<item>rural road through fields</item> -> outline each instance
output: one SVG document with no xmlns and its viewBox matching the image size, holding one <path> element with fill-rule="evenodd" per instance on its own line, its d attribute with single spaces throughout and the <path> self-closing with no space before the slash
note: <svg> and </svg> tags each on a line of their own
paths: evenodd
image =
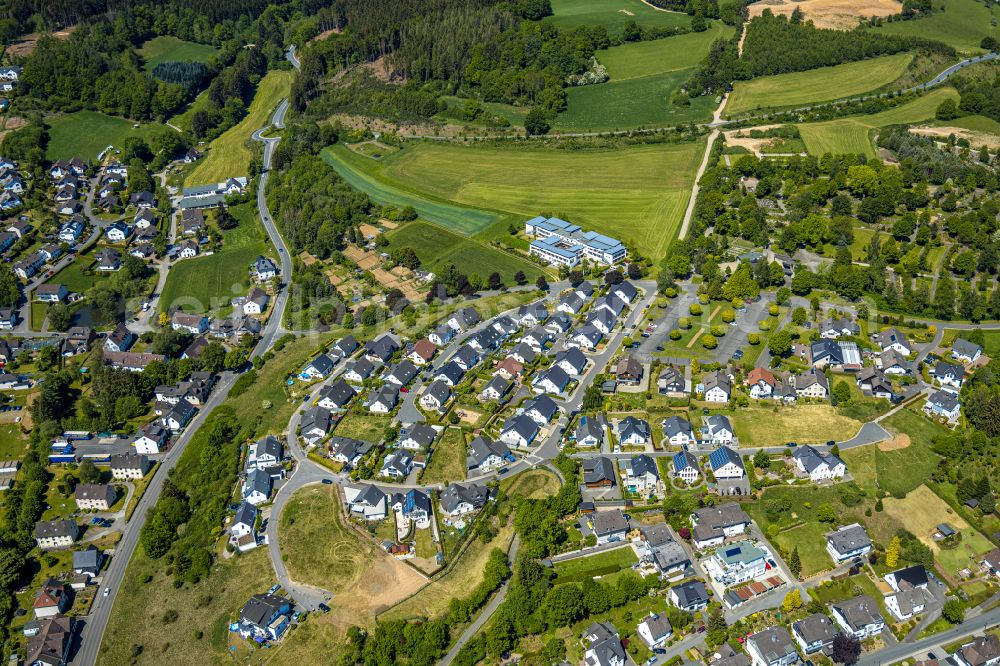
<svg viewBox="0 0 1000 666">
<path fill-rule="evenodd" d="M 167 453 L 138 504 L 131 520 L 125 528 L 101 582 L 102 587 L 109 589 L 108 595 L 98 594 L 89 615 L 84 618 L 77 651 L 70 663 L 92 666 L 97 663 L 100 646 L 128 565 L 135 551 L 148 511 L 155 505 L 167 476 L 176 465 L 187 445 L 212 411 L 224 401 L 239 375 L 226 372 L 221 375 L 211 395 Z M 283 242 L 272 222 L 262 195 L 263 186 L 259 186 L 258 205 L 270 237 L 282 254 L 283 282 L 273 312 L 250 358 L 257 357 L 269 350 L 280 329 L 280 324 L 287 299 L 291 275 L 291 265 Z M 264 170 L 261 176 L 262 182 L 266 177 L 274 147 L 280 139 L 267 139 L 265 145 Z M 282 100 L 272 118 L 272 124 L 282 127 L 288 101 Z M 293 46 L 289 51 L 289 59 L 295 64 Z"/>
</svg>

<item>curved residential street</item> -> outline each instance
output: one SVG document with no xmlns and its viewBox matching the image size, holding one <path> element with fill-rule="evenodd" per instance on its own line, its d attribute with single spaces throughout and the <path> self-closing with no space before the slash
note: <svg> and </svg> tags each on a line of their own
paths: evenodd
<svg viewBox="0 0 1000 666">
<path fill-rule="evenodd" d="M 109 595 L 97 594 L 89 615 L 83 618 L 78 648 L 71 663 L 92 666 L 96 664 L 101 643 L 128 565 L 138 545 L 140 534 L 148 512 L 156 503 L 169 472 L 177 463 L 187 445 L 214 409 L 224 401 L 238 377 L 239 373 L 223 372 L 209 398 L 178 437 L 162 460 L 125 529 L 107 568 L 102 577 L 101 586 L 109 589 Z M 251 358 L 262 355 L 271 347 L 279 332 L 287 297 L 291 266 L 282 262 L 283 272 L 281 290 L 275 302 L 275 307 L 260 340 L 253 350 Z M 284 243 L 267 213 L 265 224 L 272 241 L 279 248 L 279 254 L 287 260 L 287 252 Z M 271 123 L 281 128 L 288 103 L 283 100 L 272 117 Z M 266 174 L 274 147 L 279 139 L 268 139 L 265 145 L 265 169 L 262 180 Z M 288 53 L 289 58 L 295 65 L 293 46 Z M 259 209 L 264 197 L 258 195 Z M 266 201 L 262 210 L 266 213 Z M 258 189 L 263 192 L 263 183 Z"/>
</svg>

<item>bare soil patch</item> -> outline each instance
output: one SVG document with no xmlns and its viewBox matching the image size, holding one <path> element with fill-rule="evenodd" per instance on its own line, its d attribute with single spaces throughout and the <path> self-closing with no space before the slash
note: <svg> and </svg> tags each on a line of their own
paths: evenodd
<svg viewBox="0 0 1000 666">
<path fill-rule="evenodd" d="M 883 451 L 890 451 L 904 449 L 909 447 L 911 442 L 910 437 L 904 433 L 895 435 L 892 439 L 883 441 L 878 443 L 878 448 Z"/>
<path fill-rule="evenodd" d="M 42 35 L 41 33 L 32 33 L 12 43 L 7 48 L 6 53 L 11 56 L 25 57 L 32 53 Z M 65 29 L 51 33 L 53 37 L 60 39 L 67 39 L 73 32 L 77 26 L 71 26 Z"/>
<path fill-rule="evenodd" d="M 387 229 L 392 230 L 398 228 L 399 224 L 397 222 L 393 221 L 383 218 L 379 219 L 379 224 Z"/>
<path fill-rule="evenodd" d="M 473 424 L 477 423 L 482 414 L 463 406 L 460 410 L 456 410 L 456 414 L 458 414 L 461 421 Z"/>
<path fill-rule="evenodd" d="M 774 137 L 751 138 L 748 134 L 750 130 L 757 130 L 764 131 L 781 126 L 773 124 L 738 130 L 732 130 L 723 132 L 727 145 L 737 147 L 742 147 L 750 151 L 759 157 L 767 145 L 774 141 Z"/>
<path fill-rule="evenodd" d="M 315 42 L 322 41 L 328 38 L 333 35 L 338 35 L 343 33 L 342 29 L 338 28 L 334 28 L 322 32 L 317 35 L 308 41 L 310 43 Z"/>
<path fill-rule="evenodd" d="M 372 618 L 383 610 L 414 594 L 428 583 L 427 579 L 405 563 L 383 553 L 379 553 L 370 564 L 361 580 L 336 596 L 335 603 L 330 605 L 336 609 L 336 622 L 345 628 L 353 624 L 358 624 L 358 620 Z"/>
<path fill-rule="evenodd" d="M 299 254 L 299 257 L 303 264 L 307 266 L 311 266 L 319 261 L 316 257 L 305 251 Z"/>
<path fill-rule="evenodd" d="M 359 229 L 365 239 L 374 238 L 380 235 L 381 231 L 376 227 L 366 223 L 364 223 L 359 226 Z"/>
<path fill-rule="evenodd" d="M 773 13 L 790 15 L 797 6 L 803 13 L 807 20 L 812 20 L 818 28 L 849 30 L 857 26 L 862 18 L 877 17 L 885 17 L 901 13 L 902 5 L 898 0 L 805 0 L 798 2 L 787 0 L 762 0 L 748 6 L 750 17 L 758 16 L 766 9 L 770 9 Z"/>
<path fill-rule="evenodd" d="M 355 246 L 350 246 L 344 250 L 343 255 L 355 263 L 363 270 L 369 270 L 378 264 L 378 256 L 372 252 L 363 250 Z"/>
<path fill-rule="evenodd" d="M 1000 136 L 986 133 L 972 131 L 964 128 L 943 126 L 945 127 L 919 127 L 910 129 L 911 133 L 922 136 L 936 137 L 946 139 L 949 135 L 953 134 L 958 138 L 963 138 L 969 141 L 971 145 L 977 148 L 985 145 L 991 149 L 1000 149 Z"/>
</svg>

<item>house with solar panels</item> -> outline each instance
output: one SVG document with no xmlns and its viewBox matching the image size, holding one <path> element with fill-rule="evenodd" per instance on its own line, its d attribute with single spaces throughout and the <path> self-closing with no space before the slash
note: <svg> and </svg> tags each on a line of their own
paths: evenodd
<svg viewBox="0 0 1000 666">
<path fill-rule="evenodd" d="M 591 231 L 583 231 L 581 227 L 558 218 L 547 218 L 539 216 L 525 222 L 525 232 L 534 238 L 529 247 L 529 253 L 540 257 L 547 263 L 574 267 L 586 259 L 599 264 L 612 265 L 620 262 L 627 257 L 627 250 L 619 240 Z"/>
</svg>

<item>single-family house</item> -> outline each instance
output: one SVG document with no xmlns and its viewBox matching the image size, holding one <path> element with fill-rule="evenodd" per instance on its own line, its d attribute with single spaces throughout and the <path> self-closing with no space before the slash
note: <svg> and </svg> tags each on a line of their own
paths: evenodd
<svg viewBox="0 0 1000 666">
<path fill-rule="evenodd" d="M 257 640 L 262 642 L 279 640 L 284 634 L 290 624 L 292 604 L 289 599 L 270 593 L 253 595 L 247 603 L 239 611 L 238 631 L 242 637 L 249 640 Z"/>
<path fill-rule="evenodd" d="M 708 458 L 709 464 L 716 479 L 743 479 L 746 475 L 746 470 L 743 462 L 739 454 L 733 449 L 726 446 L 722 446 L 710 454 Z"/>
<path fill-rule="evenodd" d="M 857 523 L 853 523 L 842 527 L 826 535 L 827 544 L 826 549 L 837 563 L 868 554 L 872 547 L 872 543 L 864 527 Z"/>
<path fill-rule="evenodd" d="M 587 359 L 579 348 L 572 347 L 558 353 L 555 358 L 553 365 L 560 368 L 568 375 L 579 376 L 583 374 L 587 364 Z"/>
<path fill-rule="evenodd" d="M 525 414 L 521 414 L 508 419 L 505 423 L 500 433 L 499 439 L 511 447 L 520 448 L 528 448 L 537 436 L 539 431 L 539 427 L 537 423 Z"/>
<path fill-rule="evenodd" d="M 276 437 L 272 435 L 267 435 L 249 445 L 245 466 L 246 470 L 256 469 L 265 470 L 277 466 L 284 458 L 284 450 L 282 442 Z"/>
<path fill-rule="evenodd" d="M 269 500 L 273 487 L 273 482 L 272 478 L 268 472 L 254 468 L 247 473 L 243 486 L 242 495 L 244 501 L 256 506 L 263 504 Z"/>
<path fill-rule="evenodd" d="M 434 356 L 437 350 L 437 346 L 426 337 L 413 344 L 407 355 L 407 359 L 417 366 L 422 366 L 427 364 Z"/>
<path fill-rule="evenodd" d="M 943 387 L 961 388 L 965 377 L 965 368 L 960 364 L 947 362 L 942 360 L 938 362 L 935 366 L 932 374 L 935 381 Z"/>
<path fill-rule="evenodd" d="M 568 374 L 559 366 L 553 365 L 539 374 L 532 383 L 532 389 L 537 394 L 559 394 L 563 392 L 571 380 Z"/>
<path fill-rule="evenodd" d="M 319 391 L 317 405 L 325 409 L 332 411 L 344 409 L 358 393 L 343 379 L 338 379 L 331 384 L 325 386 Z"/>
<path fill-rule="evenodd" d="M 829 382 L 827 377 L 822 371 L 809 371 L 793 377 L 793 381 L 796 392 L 799 397 L 826 399 L 829 394 Z"/>
<path fill-rule="evenodd" d="M 480 434 L 470 444 L 466 459 L 467 469 L 470 474 L 474 472 L 487 473 L 515 460 L 507 445 L 500 441 L 495 441 L 486 435 Z"/>
<path fill-rule="evenodd" d="M 435 380 L 424 390 L 419 399 L 420 405 L 426 409 L 440 412 L 451 397 L 451 387 L 447 382 L 439 380 Z"/>
<path fill-rule="evenodd" d="M 412 469 L 413 463 L 413 457 L 408 451 L 398 450 L 386 456 L 379 474 L 385 477 L 396 479 L 405 479 L 409 474 Z"/>
<path fill-rule="evenodd" d="M 392 508 L 400 513 L 403 519 L 415 523 L 418 528 L 425 529 L 429 526 L 429 521 L 432 515 L 432 507 L 430 497 L 425 493 L 416 489 L 411 489 L 404 493 L 397 493 L 392 496 Z"/>
<path fill-rule="evenodd" d="M 374 413 L 385 414 L 391 413 L 399 401 L 399 387 L 390 383 L 388 383 L 377 390 L 373 391 L 367 403 L 370 412 Z"/>
<path fill-rule="evenodd" d="M 696 436 L 692 424 L 686 419 L 680 416 L 674 415 L 662 422 L 662 426 L 665 439 L 672 446 L 686 447 L 695 444 L 696 440 Z"/>
<path fill-rule="evenodd" d="M 841 346 L 835 340 L 825 339 L 820 339 L 813 342 L 810 348 L 813 367 L 817 368 L 834 367 L 838 368 L 844 366 L 844 357 Z"/>
<path fill-rule="evenodd" d="M 584 663 L 588 666 L 625 666 L 627 659 L 626 653 L 616 629 L 610 622 L 599 623 L 595 622 L 585 631 L 583 637 L 587 644 L 587 648 L 584 654 Z"/>
<path fill-rule="evenodd" d="M 300 373 L 300 378 L 307 380 L 321 379 L 327 377 L 335 367 L 337 360 L 326 354 L 321 354 L 314 358 L 304 367 Z"/>
<path fill-rule="evenodd" d="M 928 416 L 945 418 L 950 422 L 956 422 L 960 416 L 961 410 L 961 405 L 958 395 L 952 392 L 944 390 L 938 390 L 926 400 L 923 410 Z"/>
<path fill-rule="evenodd" d="M 495 375 L 485 386 L 479 395 L 482 402 L 495 401 L 500 401 L 510 389 L 512 385 L 511 381 L 500 375 Z"/>
<path fill-rule="evenodd" d="M 259 512 L 256 506 L 248 502 L 244 501 L 239 506 L 230 525 L 229 530 L 232 538 L 237 540 L 243 537 L 254 534 L 255 530 L 256 522 Z"/>
<path fill-rule="evenodd" d="M 722 544 L 728 538 L 746 533 L 751 521 L 740 505 L 734 502 L 728 502 L 714 506 L 701 508 L 693 512 L 690 518 L 693 525 L 692 534 L 692 540 L 695 546 L 700 549 Z"/>
<path fill-rule="evenodd" d="M 386 381 L 399 387 L 405 386 L 410 383 L 420 370 L 408 359 L 403 359 L 390 370 L 385 376 Z"/>
<path fill-rule="evenodd" d="M 520 412 L 527 416 L 539 426 L 543 426 L 559 413 L 559 408 L 555 401 L 547 395 L 543 394 L 530 399 L 522 405 Z"/>
<path fill-rule="evenodd" d="M 631 416 L 627 416 L 619 421 L 617 427 L 617 437 L 621 445 L 640 446 L 650 442 L 652 437 L 649 423 L 644 420 Z"/>
<path fill-rule="evenodd" d="M 689 485 L 694 484 L 700 477 L 701 472 L 698 462 L 697 457 L 688 451 L 684 450 L 677 453 L 672 457 L 673 471 L 674 476 L 683 480 Z"/>
<path fill-rule="evenodd" d="M 330 354 L 331 354 L 342 359 L 350 357 L 359 347 L 359 344 L 353 335 L 347 335 L 339 340 L 330 347 Z"/>
<path fill-rule="evenodd" d="M 912 351 L 912 347 L 906 336 L 895 328 L 890 327 L 874 335 L 874 340 L 879 346 L 881 351 L 894 350 L 906 358 Z"/>
<path fill-rule="evenodd" d="M 680 368 L 670 365 L 665 368 L 658 378 L 657 384 L 659 393 L 671 397 L 682 397 L 686 396 L 688 392 L 688 388 L 684 373 Z"/>
<path fill-rule="evenodd" d="M 930 604 L 936 600 L 933 594 L 928 588 L 929 580 L 926 569 L 921 565 L 917 565 L 891 572 L 884 577 L 894 592 L 884 598 L 885 605 L 892 615 L 901 621 L 905 621 L 924 612 Z"/>
<path fill-rule="evenodd" d="M 205 315 L 188 314 L 180 310 L 176 310 L 171 319 L 171 326 L 173 330 L 181 330 L 196 335 L 200 335 L 208 329 L 208 319 Z"/>
<path fill-rule="evenodd" d="M 877 364 L 885 374 L 898 375 L 908 374 L 910 371 L 910 366 L 905 356 L 895 349 L 888 349 L 879 355 Z"/>
<path fill-rule="evenodd" d="M 361 384 L 373 375 L 375 368 L 374 364 L 367 358 L 363 357 L 347 363 L 342 377 L 347 381 L 357 384 Z"/>
<path fill-rule="evenodd" d="M 438 431 L 431 426 L 424 423 L 417 423 L 405 426 L 400 431 L 398 441 L 398 445 L 405 449 L 416 451 L 427 451 L 438 436 Z"/>
<path fill-rule="evenodd" d="M 798 448 L 792 456 L 798 469 L 802 472 L 809 475 L 810 480 L 817 481 L 841 478 L 846 474 L 846 466 L 843 460 L 831 453 L 824 453 L 809 445 L 803 445 Z"/>
<path fill-rule="evenodd" d="M 796 644 L 787 630 L 781 626 L 775 626 L 764 630 L 747 637 L 745 644 L 754 666 L 791 666 L 799 661 L 799 656 L 796 648 Z"/>
<path fill-rule="evenodd" d="M 97 576 L 101 569 L 104 558 L 103 553 L 92 544 L 86 547 L 85 549 L 73 552 L 73 562 L 72 567 L 75 574 L 93 577 Z"/>
<path fill-rule="evenodd" d="M 56 616 L 42 621 L 36 632 L 27 639 L 25 663 L 34 666 L 62 666 L 69 662 L 69 655 L 76 631 L 76 618 L 69 616 Z"/>
<path fill-rule="evenodd" d="M 669 600 L 675 607 L 688 612 L 696 612 L 707 607 L 710 599 L 707 589 L 702 581 L 695 579 L 671 587 L 668 596 Z"/>
<path fill-rule="evenodd" d="M 265 312 L 270 298 L 267 292 L 258 287 L 252 287 L 249 291 L 243 303 L 243 313 L 246 315 L 259 315 Z"/>
<path fill-rule="evenodd" d="M 307 445 L 312 445 L 322 440 L 331 432 L 333 425 L 332 412 L 321 406 L 315 405 L 303 413 L 300 422 L 300 435 Z"/>
<path fill-rule="evenodd" d="M 834 619 L 843 629 L 847 633 L 859 639 L 865 639 L 879 634 L 885 626 L 885 621 L 875 600 L 866 594 L 850 599 L 833 603 L 830 607 Z"/>
<path fill-rule="evenodd" d="M 600 417 L 593 417 L 584 415 L 581 416 L 574 433 L 575 442 L 575 446 L 580 447 L 602 447 L 606 438 L 605 431 L 605 426 Z"/>
<path fill-rule="evenodd" d="M 365 343 L 365 356 L 373 363 L 380 362 L 385 363 L 389 361 L 396 352 L 400 350 L 400 345 L 394 338 L 387 334 L 376 339 Z"/>
<path fill-rule="evenodd" d="M 628 521 L 620 509 L 612 509 L 605 511 L 598 511 L 587 516 L 587 523 L 595 535 L 598 544 L 604 544 L 614 542 L 625 541 L 629 528 Z"/>
<path fill-rule="evenodd" d="M 36 593 L 33 602 L 33 611 L 36 619 L 50 618 L 67 612 L 71 604 L 71 592 L 68 586 L 53 578 L 48 578 Z"/>
<path fill-rule="evenodd" d="M 747 374 L 747 382 L 750 397 L 757 399 L 771 398 L 778 384 L 778 382 L 774 375 L 769 369 L 761 367 L 756 367 Z"/>
<path fill-rule="evenodd" d="M 956 360 L 966 363 L 973 363 L 977 361 L 981 355 L 983 350 L 980 345 L 969 341 L 963 338 L 956 338 L 952 345 L 951 357 Z"/>
<path fill-rule="evenodd" d="M 164 447 L 170 435 L 169 431 L 162 427 L 160 423 L 154 421 L 141 426 L 138 430 L 135 438 L 132 443 L 138 454 L 150 455 L 159 453 Z"/>
<path fill-rule="evenodd" d="M 615 485 L 617 476 L 614 468 L 614 464 L 611 458 L 604 456 L 590 458 L 585 458 L 582 463 L 582 472 L 585 485 L 589 488 L 608 488 Z"/>
<path fill-rule="evenodd" d="M 492 492 L 490 488 L 484 485 L 476 484 L 466 484 L 450 483 L 439 493 L 439 507 L 446 518 L 454 518 L 473 513 L 481 509 L 492 497 Z"/>
<path fill-rule="evenodd" d="M 642 363 L 630 355 L 619 359 L 615 369 L 616 380 L 619 384 L 632 385 L 638 385 L 642 380 L 644 376 L 644 369 Z"/>
<path fill-rule="evenodd" d="M 764 574 L 767 569 L 767 552 L 748 540 L 740 540 L 718 549 L 712 556 L 714 577 L 716 581 L 726 586 L 734 585 L 751 580 Z"/>
<path fill-rule="evenodd" d="M 832 650 L 833 639 L 840 632 L 833 621 L 825 613 L 815 613 L 803 619 L 792 623 L 792 633 L 805 654 L 809 655 L 821 651 L 829 656 Z"/>
<path fill-rule="evenodd" d="M 351 516 L 370 521 L 381 520 L 388 516 L 388 496 L 376 486 L 371 484 L 350 484 L 344 486 L 345 501 Z"/>
<path fill-rule="evenodd" d="M 575 332 L 566 343 L 567 346 L 574 346 L 581 349 L 590 350 L 594 350 L 603 338 L 604 334 L 593 325 L 589 324 Z"/>
<path fill-rule="evenodd" d="M 727 416 L 719 414 L 713 414 L 703 418 L 703 426 L 702 430 L 704 439 L 712 444 L 716 446 L 727 446 L 731 444 L 735 441 L 735 433 L 732 424 Z"/>
<path fill-rule="evenodd" d="M 732 390 L 730 377 L 723 370 L 717 370 L 703 374 L 702 382 L 704 389 L 704 400 L 708 402 L 719 403 L 727 403 L 731 396 Z"/>
<path fill-rule="evenodd" d="M 656 462 L 651 456 L 642 454 L 621 460 L 622 486 L 629 492 L 645 496 L 652 495 L 662 492 L 662 484 Z"/>
<path fill-rule="evenodd" d="M 664 613 L 647 615 L 638 625 L 637 630 L 638 634 L 650 649 L 661 648 L 673 634 L 672 628 L 668 619 Z"/>
<path fill-rule="evenodd" d="M 965 643 L 950 656 L 958 666 L 994 666 L 1000 662 L 1000 639 L 994 634 L 988 634 L 974 638 L 969 642 Z"/>
<path fill-rule="evenodd" d="M 867 392 L 876 397 L 891 399 L 893 392 L 891 381 L 881 370 L 875 367 L 869 366 L 862 369 L 856 378 L 856 384 L 863 392 Z"/>
</svg>

